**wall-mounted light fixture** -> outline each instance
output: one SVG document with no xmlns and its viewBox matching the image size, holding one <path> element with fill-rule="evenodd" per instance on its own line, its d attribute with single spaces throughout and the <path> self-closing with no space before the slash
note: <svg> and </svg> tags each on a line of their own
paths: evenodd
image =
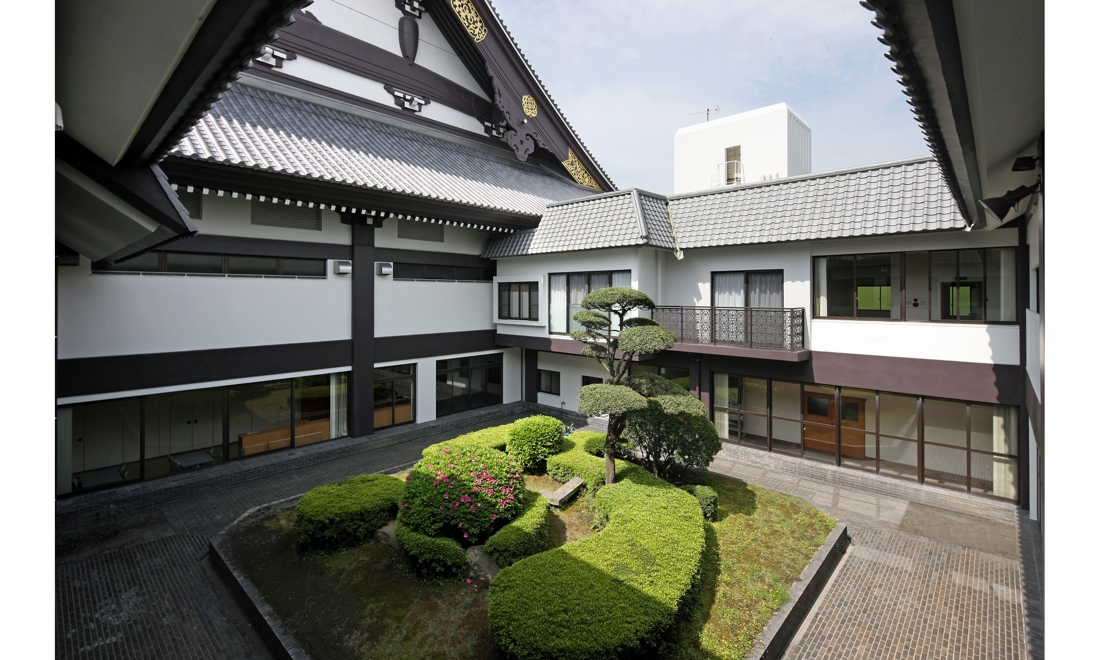
<svg viewBox="0 0 1100 660">
<path fill-rule="evenodd" d="M 1038 191 L 1039 187 L 1039 181 L 1035 185 L 1029 186 L 1020 186 L 1010 191 L 999 197 L 984 199 L 979 202 L 985 210 L 1001 221 L 1005 219 L 1009 213 L 1019 202 Z"/>
<path fill-rule="evenodd" d="M 393 266 L 392 262 L 376 262 L 376 275 L 381 276 L 388 276 L 392 275 L 393 270 Z"/>
</svg>

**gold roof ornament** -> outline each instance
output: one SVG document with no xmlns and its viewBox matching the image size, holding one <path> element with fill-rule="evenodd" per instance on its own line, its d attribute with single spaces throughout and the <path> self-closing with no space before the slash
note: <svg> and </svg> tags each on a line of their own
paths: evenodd
<svg viewBox="0 0 1100 660">
<path fill-rule="evenodd" d="M 600 191 L 603 190 L 570 148 L 568 151 L 568 160 L 561 162 L 565 168 L 570 174 L 580 185 Z"/>
<path fill-rule="evenodd" d="M 460 21 L 468 33 L 473 39 L 475 43 L 479 43 L 485 39 L 487 35 L 487 28 L 485 24 L 470 0 L 451 0 L 451 5 Z"/>
<path fill-rule="evenodd" d="M 536 117 L 538 113 L 538 108 L 535 99 L 530 95 L 523 95 L 521 102 L 524 113 L 529 117 Z"/>
</svg>

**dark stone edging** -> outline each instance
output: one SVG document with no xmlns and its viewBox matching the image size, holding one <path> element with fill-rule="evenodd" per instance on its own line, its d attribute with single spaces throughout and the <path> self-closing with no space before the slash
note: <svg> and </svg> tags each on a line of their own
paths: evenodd
<svg viewBox="0 0 1100 660">
<path fill-rule="evenodd" d="M 767 626 L 757 639 L 756 643 L 745 660 L 777 660 L 783 656 L 847 549 L 851 540 L 845 524 L 839 521 L 790 590 L 790 600 L 772 617 Z"/>
<path fill-rule="evenodd" d="M 240 568 L 235 565 L 224 546 L 224 536 L 247 519 L 261 515 L 266 516 L 292 508 L 303 495 L 299 494 L 249 509 L 232 523 L 209 540 L 210 556 L 213 567 L 231 591 L 234 597 L 250 619 L 272 654 L 281 660 L 308 660 L 309 656 L 297 641 L 286 629 L 281 619 Z"/>
</svg>

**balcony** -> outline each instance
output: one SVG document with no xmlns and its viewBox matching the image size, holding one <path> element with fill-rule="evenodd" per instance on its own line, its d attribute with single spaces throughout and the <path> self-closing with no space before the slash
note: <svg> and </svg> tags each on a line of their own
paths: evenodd
<svg viewBox="0 0 1100 660">
<path fill-rule="evenodd" d="M 652 311 L 652 319 L 674 333 L 677 343 L 698 346 L 726 347 L 736 349 L 754 349 L 752 353 L 761 352 L 757 356 L 743 351 L 729 351 L 730 354 L 742 354 L 749 356 L 768 357 L 763 351 L 805 352 L 804 333 L 805 324 L 803 308 L 750 308 L 690 306 L 684 307 L 658 306 Z"/>
</svg>

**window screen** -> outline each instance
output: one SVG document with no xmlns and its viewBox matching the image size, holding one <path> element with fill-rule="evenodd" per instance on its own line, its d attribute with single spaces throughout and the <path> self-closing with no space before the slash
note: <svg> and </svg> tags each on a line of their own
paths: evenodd
<svg viewBox="0 0 1100 660">
<path fill-rule="evenodd" d="M 298 229 L 321 230 L 321 213 L 319 208 L 309 208 L 305 205 L 299 206 L 294 203 L 289 204 L 252 201 L 251 206 L 251 224 L 258 225 Z"/>
</svg>

